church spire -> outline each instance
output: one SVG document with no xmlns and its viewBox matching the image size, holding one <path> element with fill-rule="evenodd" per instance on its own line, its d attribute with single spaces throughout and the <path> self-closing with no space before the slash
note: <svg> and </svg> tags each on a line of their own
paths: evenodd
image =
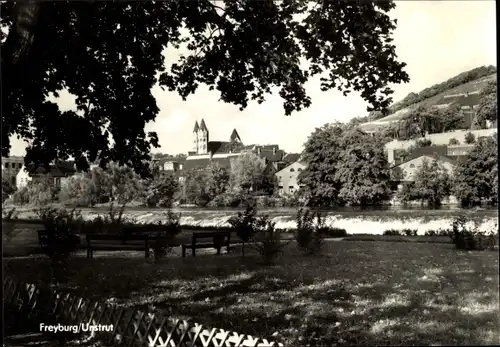
<svg viewBox="0 0 500 347">
<path fill-rule="evenodd" d="M 208 131 L 208 130 L 204 121 L 204 119 L 202 119 L 200 124 L 200 128 L 201 130 L 205 130 Z"/>
<path fill-rule="evenodd" d="M 230 137 L 230 141 L 233 142 L 241 142 L 241 139 L 237 131 L 235 130 L 237 129 L 233 129 L 233 130 Z"/>
<path fill-rule="evenodd" d="M 195 124 L 193 131 L 194 132 L 198 132 L 199 128 L 198 121 L 196 121 Z"/>
</svg>

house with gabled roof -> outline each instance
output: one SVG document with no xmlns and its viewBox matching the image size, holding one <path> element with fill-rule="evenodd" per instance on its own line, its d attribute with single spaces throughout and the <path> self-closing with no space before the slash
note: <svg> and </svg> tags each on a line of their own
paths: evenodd
<svg viewBox="0 0 500 347">
<path fill-rule="evenodd" d="M 45 179 L 49 179 L 55 187 L 59 188 L 65 184 L 65 182 L 77 172 L 76 167 L 74 162 L 66 161 L 62 161 L 48 165 L 48 168 L 41 166 L 36 167 L 30 164 L 26 165 L 23 165 L 21 169 L 16 176 L 16 187 L 19 189 L 24 187 L 31 181 L 37 181 Z"/>
<path fill-rule="evenodd" d="M 438 162 L 438 165 L 442 168 L 451 176 L 456 166 L 456 160 L 450 158 L 445 156 L 439 155 L 435 155 L 425 154 L 419 156 L 413 157 L 407 160 L 400 164 L 393 167 L 391 171 L 392 180 L 400 183 L 409 182 L 414 182 L 416 173 L 422 165 L 424 161 L 431 163 L 437 158 Z"/>
<path fill-rule="evenodd" d="M 300 185 L 298 181 L 299 176 L 302 171 L 307 167 L 306 163 L 302 161 L 296 161 L 276 172 L 275 174 L 278 184 L 278 195 L 284 195 L 293 194 L 300 189 Z"/>
</svg>

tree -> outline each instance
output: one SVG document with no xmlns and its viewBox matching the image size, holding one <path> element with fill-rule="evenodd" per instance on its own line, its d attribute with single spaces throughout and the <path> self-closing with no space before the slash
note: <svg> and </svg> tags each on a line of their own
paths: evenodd
<svg viewBox="0 0 500 347">
<path fill-rule="evenodd" d="M 432 145 L 432 141 L 429 139 L 423 138 L 425 139 L 420 139 L 416 141 L 415 146 L 417 148 L 431 147 Z"/>
<path fill-rule="evenodd" d="M 321 87 L 324 92 L 336 88 L 347 94 L 355 89 L 371 105 L 368 109 L 384 109 L 392 103 L 390 84 L 410 81 L 403 64 L 397 61 L 392 36 L 397 23 L 387 15 L 396 5 L 391 1 L 366 3 L 290 1 L 213 2 L 202 1 L 125 2 L 2 2 L 1 7 L 1 24 L 10 29 L 1 46 L 2 100 L 2 156 L 8 156 L 10 148 L 9 137 L 16 134 L 30 142 L 27 149 L 26 162 L 47 163 L 56 158 L 65 159 L 72 155 L 79 168 L 85 169 L 98 158 L 103 168 L 110 160 L 129 165 L 140 173 L 149 171 L 148 159 L 151 147 L 159 147 L 157 133 L 143 131 L 146 123 L 154 120 L 159 110 L 150 89 L 156 84 L 175 92 L 185 99 L 203 83 L 219 92 L 221 100 L 246 108 L 250 99 L 261 103 L 274 87 L 279 87 L 286 116 L 311 105 L 311 101 L 303 85 L 315 74 L 323 77 Z M 56 103 L 46 100 L 49 95 L 56 94 L 65 89 L 76 97 L 77 111 L 61 111 Z M 187 48 L 187 53 L 166 70 L 163 52 L 166 47 Z"/>
<path fill-rule="evenodd" d="M 383 144 L 380 138 L 371 136 L 358 129 L 346 127 L 339 123 L 325 125 L 317 130 L 310 135 L 306 143 L 304 153 L 304 160 L 308 165 L 299 176 L 299 182 L 304 185 L 304 197 L 308 200 L 308 204 L 312 206 L 326 206 L 350 204 L 355 205 L 367 205 L 378 204 L 387 199 L 389 194 L 388 182 L 389 178 L 389 172 Z"/>
<path fill-rule="evenodd" d="M 92 206 L 96 199 L 92 195 L 91 185 L 91 181 L 88 175 L 75 175 L 68 180 L 61 188 L 59 195 L 59 201 L 79 206 Z"/>
<path fill-rule="evenodd" d="M 210 196 L 208 190 L 208 176 L 206 172 L 202 170 L 191 170 L 186 173 L 186 178 L 183 185 L 184 185 L 183 190 L 184 197 L 188 203 L 193 203 L 198 206 L 203 207 L 207 205 L 210 200 Z"/>
<path fill-rule="evenodd" d="M 449 145 L 458 145 L 461 143 L 455 138 L 451 138 L 449 141 Z"/>
<path fill-rule="evenodd" d="M 109 176 L 109 182 L 111 186 L 111 193 L 112 199 L 116 201 L 121 205 L 126 204 L 134 200 L 143 200 L 144 185 L 141 179 L 134 171 L 131 167 L 126 166 L 115 163 L 109 163 L 107 169 Z"/>
<path fill-rule="evenodd" d="M 11 180 L 6 177 L 2 177 L 2 203 L 12 194 L 16 191 L 16 188 L 14 184 L 12 184 Z"/>
<path fill-rule="evenodd" d="M 85 175 L 89 180 L 89 186 L 87 192 L 91 206 L 100 203 L 104 203 L 110 200 L 112 192 L 112 187 L 111 178 L 108 172 L 99 167 L 94 168 L 89 172 L 85 173 Z"/>
<path fill-rule="evenodd" d="M 258 190 L 264 182 L 264 171 L 266 167 L 265 161 L 255 154 L 251 152 L 246 152 L 231 160 L 230 165 L 231 165 L 230 172 L 230 183 L 233 191 L 249 190 L 250 188 L 254 191 Z"/>
<path fill-rule="evenodd" d="M 430 162 L 424 158 L 421 165 L 415 173 L 415 178 L 414 182 L 405 182 L 403 185 L 402 190 L 398 192 L 398 198 L 401 202 L 406 203 L 412 201 L 419 201 L 431 207 L 437 207 L 441 205 L 443 199 L 450 195 L 450 178 L 445 168 L 439 163 L 438 158 L 436 158 Z"/>
<path fill-rule="evenodd" d="M 175 194 L 180 190 L 178 179 L 174 175 L 169 174 L 158 176 L 151 180 L 145 183 L 146 188 L 145 199 L 147 206 L 154 207 L 158 205 L 162 207 L 171 207 L 174 199 Z"/>
<path fill-rule="evenodd" d="M 207 185 L 208 183 L 207 191 L 210 201 L 217 196 L 221 194 L 225 193 L 229 186 L 229 182 L 230 176 L 227 169 L 221 166 L 217 163 L 211 163 L 207 169 Z"/>
<path fill-rule="evenodd" d="M 337 163 L 340 159 L 341 137 L 343 133 L 343 125 L 339 122 L 331 124 L 327 124 L 320 128 L 318 128 L 309 136 L 304 149 L 303 156 L 303 160 L 307 163 L 307 167 L 303 170 L 299 176 L 299 183 L 303 185 L 304 192 L 303 195 L 308 200 L 308 204 L 312 206 L 329 206 L 339 204 L 338 194 L 342 187 L 336 178 L 337 167 Z"/>
<path fill-rule="evenodd" d="M 496 136 L 483 139 L 478 142 L 467 156 L 459 160 L 454 172 L 453 183 L 453 193 L 463 206 L 468 206 L 478 204 L 483 201 L 490 200 L 496 204 L 498 197 L 498 179 L 497 174 L 498 156 L 497 141 Z"/>
<path fill-rule="evenodd" d="M 465 129 L 465 120 L 464 115 L 461 108 L 461 105 L 457 103 L 453 103 L 453 104 L 444 109 L 440 111 L 440 121 L 442 127 L 440 132 L 448 132 L 454 130 Z"/>
<path fill-rule="evenodd" d="M 388 200 L 390 195 L 390 189 L 388 185 L 390 176 L 387 160 L 383 144 L 373 139 L 370 143 L 370 136 L 357 129 L 348 130 L 341 140 L 343 144 L 337 165 L 336 174 L 335 179 L 342 185 L 338 196 L 341 201 L 352 206 L 359 205 L 363 206 L 370 205 L 376 205 Z"/>
<path fill-rule="evenodd" d="M 444 167 L 439 162 L 438 158 L 436 158 L 430 162 L 425 159 L 422 162 L 422 164 L 416 172 L 415 177 L 415 184 L 414 188 L 418 199 L 425 202 L 432 207 L 436 207 L 441 205 L 442 200 L 450 195 L 450 178 L 448 173 Z"/>
<path fill-rule="evenodd" d="M 486 121 L 493 122 L 497 120 L 497 105 L 496 84 L 496 80 L 488 82 L 479 95 L 479 102 L 475 111 L 477 123 L 483 128 L 487 127 L 486 126 Z"/>
<path fill-rule="evenodd" d="M 474 144 L 476 141 L 475 135 L 473 133 L 469 132 L 465 135 L 465 136 L 464 140 L 466 144 Z"/>
</svg>

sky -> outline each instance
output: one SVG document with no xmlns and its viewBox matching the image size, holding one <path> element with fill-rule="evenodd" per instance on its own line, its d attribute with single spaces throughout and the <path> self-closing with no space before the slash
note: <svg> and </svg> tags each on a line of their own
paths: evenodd
<svg viewBox="0 0 500 347">
<path fill-rule="evenodd" d="M 152 89 L 160 110 L 155 121 L 147 125 L 146 131 L 157 131 L 161 147 L 152 151 L 171 154 L 186 153 L 192 149 L 192 132 L 195 121 L 204 119 L 209 130 L 211 141 L 228 141 L 233 128 L 237 130 L 244 144 L 277 144 L 290 154 L 300 152 L 308 136 L 318 127 L 330 122 L 339 121 L 344 122 L 356 116 L 367 116 L 367 103 L 355 92 L 346 97 L 336 91 L 320 92 L 319 79 L 312 79 L 306 85 L 306 90 L 312 100 L 312 105 L 306 109 L 285 117 L 280 95 L 269 95 L 263 104 L 252 103 L 242 112 L 236 106 L 219 101 L 219 94 L 202 86 L 184 102 L 175 92 L 162 91 L 158 86 Z M 467 1 L 396 1 L 397 7 L 388 14 L 399 21 L 393 37 L 398 60 L 407 63 L 405 70 L 410 75 L 410 83 L 394 85 L 394 101 L 398 101 L 411 92 L 417 92 L 434 84 L 442 82 L 462 72 L 484 65 L 496 65 L 496 33 L 495 2 L 491 0 L 471 0 Z M 74 108 L 74 97 L 63 91 L 57 101 L 62 110 Z M 25 143 L 13 137 L 11 155 L 25 155 Z M 179 52 L 169 51 L 166 56 L 169 61 L 178 57 Z"/>
</svg>

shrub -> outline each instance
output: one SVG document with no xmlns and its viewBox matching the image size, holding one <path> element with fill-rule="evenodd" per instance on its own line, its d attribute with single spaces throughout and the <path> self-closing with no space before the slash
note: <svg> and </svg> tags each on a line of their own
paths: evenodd
<svg viewBox="0 0 500 347">
<path fill-rule="evenodd" d="M 136 218 L 124 216 L 126 204 L 122 204 L 119 208 L 116 208 L 113 202 L 110 205 L 108 212 L 104 215 L 100 215 L 90 221 L 86 222 L 84 226 L 87 232 L 104 233 L 115 234 L 121 232 L 123 225 L 132 225 L 137 222 Z"/>
<path fill-rule="evenodd" d="M 229 192 L 226 192 L 218 195 L 208 203 L 207 207 L 239 207 L 246 199 L 246 198 L 243 194 L 236 192 L 231 192 L 233 191 Z"/>
<path fill-rule="evenodd" d="M 275 229 L 275 223 L 269 220 L 269 216 L 263 216 L 256 219 L 254 226 L 255 232 L 253 238 L 254 246 L 262 257 L 266 264 L 272 264 L 279 255 L 283 253 L 283 250 L 288 244 L 282 241 L 279 233 Z"/>
<path fill-rule="evenodd" d="M 469 228 L 468 229 L 466 219 L 462 216 L 455 219 L 452 224 L 452 230 L 451 237 L 456 249 L 463 250 L 477 250 L 494 249 L 498 242 L 498 233 L 497 229 L 484 232 L 479 230 L 476 222 L 474 228 Z"/>
<path fill-rule="evenodd" d="M 432 146 L 432 141 L 429 139 L 423 138 L 425 139 L 420 139 L 416 141 L 416 147 L 421 148 L 425 147 L 429 147 Z"/>
<path fill-rule="evenodd" d="M 11 241 L 14 236 L 17 233 L 14 233 L 15 229 L 15 224 L 13 223 L 7 223 L 10 221 L 14 220 L 18 218 L 19 212 L 16 211 L 16 208 L 11 208 L 10 210 L 4 209 L 6 210 L 2 210 L 2 232 L 4 236 L 5 234 L 6 240 L 7 241 Z M 18 233 L 21 230 L 17 229 Z M 3 222 L 8 222 L 4 224 Z"/>
<path fill-rule="evenodd" d="M 83 224 L 83 219 L 80 212 L 74 209 L 68 212 L 66 209 L 44 208 L 40 208 L 37 213 L 48 233 L 47 237 L 41 238 L 42 250 L 51 260 L 51 267 L 53 278 L 57 281 L 61 280 L 65 270 L 65 261 L 77 248 L 80 242 L 79 233 Z"/>
<path fill-rule="evenodd" d="M 29 204 L 30 201 L 28 189 L 26 186 L 22 188 L 13 193 L 12 198 L 13 203 L 16 205 L 21 206 Z"/>
<path fill-rule="evenodd" d="M 295 235 L 295 239 L 299 248 L 307 255 L 311 255 L 319 252 L 323 245 L 323 238 L 324 230 L 329 228 L 325 226 L 323 218 L 319 211 L 313 212 L 308 209 L 298 209 L 297 218 L 297 229 Z"/>
<path fill-rule="evenodd" d="M 255 224 L 257 220 L 256 215 L 257 212 L 254 206 L 249 204 L 246 208 L 244 212 L 240 212 L 235 216 L 232 217 L 227 221 L 236 232 L 237 236 L 242 240 L 243 244 L 242 256 L 244 257 L 244 252 L 245 244 L 250 240 L 253 235 L 255 231 Z"/>
<path fill-rule="evenodd" d="M 402 236 L 401 232 L 399 231 L 401 230 L 393 229 L 388 229 L 383 232 L 383 235 L 388 236 Z"/>
<path fill-rule="evenodd" d="M 323 228 L 318 228 L 318 233 L 324 238 L 334 238 L 345 237 L 347 236 L 347 232 L 346 230 L 341 228 L 327 227 L 321 227 Z"/>
<path fill-rule="evenodd" d="M 169 209 L 164 215 L 166 220 L 165 223 L 158 222 L 161 227 L 161 231 L 156 232 L 155 237 L 155 241 L 153 245 L 153 249 L 155 261 L 158 261 L 166 256 L 171 251 L 172 247 L 172 243 L 175 237 L 181 230 L 180 226 L 180 222 L 181 214 L 177 214 Z"/>
<path fill-rule="evenodd" d="M 465 135 L 464 139 L 466 144 L 472 144 L 476 142 L 476 139 L 474 134 L 470 132 L 469 132 Z"/>
<path fill-rule="evenodd" d="M 451 236 L 452 231 L 445 229 L 439 229 L 437 230 L 427 230 L 424 235 L 427 236 Z"/>
<path fill-rule="evenodd" d="M 417 229 L 403 229 L 402 232 L 407 236 L 417 236 Z"/>
<path fill-rule="evenodd" d="M 451 138 L 449 141 L 449 145 L 458 145 L 461 143 L 455 138 Z"/>
</svg>

